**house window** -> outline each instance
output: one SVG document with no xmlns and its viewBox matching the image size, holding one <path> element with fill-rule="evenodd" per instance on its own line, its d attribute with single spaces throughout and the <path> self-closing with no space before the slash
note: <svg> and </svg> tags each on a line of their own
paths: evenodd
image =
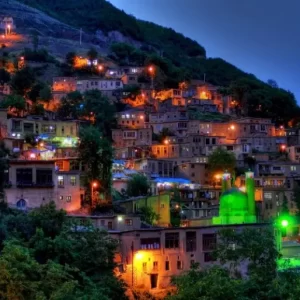
<svg viewBox="0 0 300 300">
<path fill-rule="evenodd" d="M 71 176 L 70 179 L 70 184 L 73 186 L 77 185 L 76 184 L 76 177 L 75 176 Z"/>
<path fill-rule="evenodd" d="M 191 232 L 186 232 L 186 251 L 188 252 L 192 252 L 196 251 L 196 243 L 197 245 L 196 238 L 196 232 L 194 231 L 189 231 Z"/>
<path fill-rule="evenodd" d="M 169 261 L 165 261 L 165 269 L 166 271 L 170 270 L 170 262 Z"/>
<path fill-rule="evenodd" d="M 147 262 L 143 262 L 142 266 L 143 270 L 143 272 L 147 272 Z"/>
<path fill-rule="evenodd" d="M 296 171 L 296 166 L 292 166 L 290 167 L 291 171 Z"/>
<path fill-rule="evenodd" d="M 52 170 L 50 169 L 37 169 L 36 172 L 36 183 L 39 184 L 45 184 L 47 185 L 52 184 Z"/>
<path fill-rule="evenodd" d="M 155 249 L 160 249 L 160 238 L 142 238 L 140 241 L 140 249 L 146 250 Z"/>
<path fill-rule="evenodd" d="M 216 245 L 216 234 L 203 234 L 202 246 L 203 250 L 203 251 L 207 251 L 214 250 Z"/>
<path fill-rule="evenodd" d="M 158 271 L 158 263 L 159 262 L 155 261 L 153 263 L 153 271 Z"/>
<path fill-rule="evenodd" d="M 205 141 L 206 145 L 209 145 L 210 143 L 210 141 L 207 137 Z"/>
<path fill-rule="evenodd" d="M 59 200 L 63 201 L 61 200 L 63 200 L 63 196 L 59 196 Z"/>
<path fill-rule="evenodd" d="M 64 186 L 64 177 L 60 175 L 60 176 L 57 177 L 58 181 L 58 186 Z"/>
<path fill-rule="evenodd" d="M 103 226 L 104 228 L 105 224 L 105 220 L 101 220 L 101 226 Z"/>
<path fill-rule="evenodd" d="M 71 202 L 72 197 L 70 196 L 66 196 L 66 202 Z"/>
<path fill-rule="evenodd" d="M 16 176 L 17 184 L 31 184 L 32 182 L 32 169 L 30 168 L 24 168 L 20 169 L 16 169 Z"/>
<path fill-rule="evenodd" d="M 179 248 L 179 233 L 177 232 L 173 232 L 175 233 L 165 233 L 165 248 L 171 249 L 172 248 Z"/>
<path fill-rule="evenodd" d="M 130 226 L 132 226 L 133 222 L 132 223 L 132 219 L 125 219 L 125 225 Z"/>
<path fill-rule="evenodd" d="M 182 270 L 183 269 L 183 265 L 182 261 L 178 260 L 177 263 L 177 268 L 178 270 Z"/>
</svg>

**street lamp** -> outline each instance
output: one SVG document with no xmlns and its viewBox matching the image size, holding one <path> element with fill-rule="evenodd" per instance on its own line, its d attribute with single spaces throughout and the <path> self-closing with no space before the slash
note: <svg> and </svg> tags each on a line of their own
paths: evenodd
<svg viewBox="0 0 300 300">
<path fill-rule="evenodd" d="M 97 188 L 98 184 L 95 180 L 94 182 L 92 182 L 91 186 L 91 190 L 92 196 L 91 194 L 92 204 L 94 201 L 94 189 Z"/>
<path fill-rule="evenodd" d="M 149 66 L 148 69 L 149 75 L 150 73 L 151 81 L 151 88 L 153 91 L 154 87 L 154 78 L 155 68 L 153 66 Z"/>
</svg>

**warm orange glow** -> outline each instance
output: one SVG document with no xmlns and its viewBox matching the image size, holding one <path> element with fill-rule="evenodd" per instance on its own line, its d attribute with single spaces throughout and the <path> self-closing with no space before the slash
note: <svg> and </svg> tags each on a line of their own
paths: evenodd
<svg viewBox="0 0 300 300">
<path fill-rule="evenodd" d="M 36 155 L 33 153 L 31 153 L 30 156 L 30 158 L 34 159 L 35 157 L 36 159 Z"/>
<path fill-rule="evenodd" d="M 154 67 L 153 66 L 149 66 L 151 67 L 148 67 L 148 71 L 151 73 L 155 72 L 154 71 Z"/>
<path fill-rule="evenodd" d="M 234 127 L 236 126 L 232 125 L 230 126 L 231 130 L 234 130 L 236 128 Z"/>
<path fill-rule="evenodd" d="M 40 147 L 44 147 L 44 143 L 42 141 L 39 145 Z"/>
<path fill-rule="evenodd" d="M 87 66 L 88 62 L 89 61 L 85 58 L 81 57 L 75 57 L 74 63 L 74 67 L 77 68 L 81 68 Z"/>
<path fill-rule="evenodd" d="M 99 65 L 98 68 L 99 71 L 102 71 L 103 70 L 103 66 L 101 65 Z"/>
<path fill-rule="evenodd" d="M 284 150 L 286 149 L 286 145 L 281 145 L 281 150 L 285 151 Z"/>
<path fill-rule="evenodd" d="M 179 207 L 178 203 L 177 205 L 176 203 L 175 208 L 178 209 Z"/>
<path fill-rule="evenodd" d="M 218 180 L 221 179 L 221 175 L 220 174 L 216 174 L 214 177 Z"/>
<path fill-rule="evenodd" d="M 143 254 L 141 252 L 137 252 L 135 255 L 135 257 L 137 260 L 141 260 L 143 258 Z"/>
<path fill-rule="evenodd" d="M 97 182 L 93 182 L 92 185 L 95 189 L 98 185 L 98 183 Z"/>
<path fill-rule="evenodd" d="M 169 144 L 169 140 L 164 140 L 164 144 L 167 144 L 165 145 Z"/>
<path fill-rule="evenodd" d="M 11 27 L 10 23 L 9 25 L 8 23 L 7 28 L 10 29 Z"/>
<path fill-rule="evenodd" d="M 142 114 L 140 117 L 141 120 L 145 118 L 144 117 Z"/>
</svg>

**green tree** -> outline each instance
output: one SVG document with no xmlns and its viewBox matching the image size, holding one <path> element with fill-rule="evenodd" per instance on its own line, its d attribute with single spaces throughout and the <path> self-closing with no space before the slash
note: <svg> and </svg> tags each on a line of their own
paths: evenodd
<svg viewBox="0 0 300 300">
<path fill-rule="evenodd" d="M 149 192 L 150 185 L 149 184 L 147 177 L 141 174 L 134 174 L 127 183 L 127 195 L 130 197 L 144 196 L 148 194 Z"/>
<path fill-rule="evenodd" d="M 90 191 L 90 186 L 92 182 L 96 180 L 100 183 L 99 188 L 100 192 L 104 194 L 104 196 L 107 201 L 111 201 L 111 186 L 112 176 L 111 171 L 112 165 L 113 151 L 112 146 L 110 141 L 101 135 L 99 131 L 94 127 L 88 127 L 84 128 L 80 131 L 80 143 L 78 148 L 80 160 L 85 164 L 86 168 L 86 183 L 87 193 L 91 192 Z"/>
<path fill-rule="evenodd" d="M 89 60 L 96 60 L 98 57 L 98 53 L 95 48 L 91 48 L 87 53 L 87 56 Z"/>
<path fill-rule="evenodd" d="M 225 171 L 232 173 L 230 174 L 234 174 L 234 170 L 236 166 L 236 161 L 235 157 L 233 153 L 227 151 L 220 147 L 219 147 L 209 155 L 208 160 L 208 167 L 211 173 L 221 173 Z"/>
<path fill-rule="evenodd" d="M 115 112 L 116 110 L 114 104 L 111 103 L 108 98 L 103 96 L 99 90 L 91 90 L 84 93 L 84 100 L 83 104 L 82 115 L 86 117 L 86 118 L 90 118 L 95 120 L 95 125 L 102 133 L 104 137 L 111 139 L 111 130 L 115 125 L 116 121 L 115 116 Z"/>
<path fill-rule="evenodd" d="M 11 86 L 14 92 L 19 95 L 24 96 L 30 91 L 33 86 L 35 81 L 35 77 L 34 73 L 32 69 L 28 67 L 26 67 L 16 72 L 11 81 Z"/>
<path fill-rule="evenodd" d="M 71 66 L 74 66 L 75 62 L 76 54 L 75 52 L 68 52 L 66 55 L 66 63 Z"/>
<path fill-rule="evenodd" d="M 160 215 L 155 212 L 152 207 L 148 206 L 144 206 L 139 209 L 139 213 L 141 218 L 141 221 L 143 221 L 148 224 L 153 225 L 160 219 Z"/>
<path fill-rule="evenodd" d="M 83 98 L 81 93 L 77 91 L 75 91 L 67 94 L 67 96 L 62 98 L 58 109 L 57 112 L 58 117 L 62 119 L 66 119 L 70 118 L 72 119 L 76 119 L 81 115 L 83 110 L 84 110 Z"/>
<path fill-rule="evenodd" d="M 297 214 L 299 217 L 300 213 L 300 186 L 296 185 L 293 190 L 293 196 L 292 200 L 295 202 L 297 209 Z"/>
<path fill-rule="evenodd" d="M 4 68 L 0 68 L 0 84 L 2 84 L 6 83 L 10 81 L 10 73 L 5 70 Z"/>
<path fill-rule="evenodd" d="M 47 103 L 52 99 L 52 93 L 51 89 L 48 85 L 44 85 L 44 87 L 40 90 L 39 94 L 39 98 L 43 101 Z"/>
<path fill-rule="evenodd" d="M 24 111 L 26 108 L 26 102 L 24 98 L 22 96 L 18 95 L 8 95 L 1 104 L 1 107 L 4 108 L 8 108 L 11 110 L 15 110 L 17 115 L 17 116 L 21 116 Z"/>
</svg>

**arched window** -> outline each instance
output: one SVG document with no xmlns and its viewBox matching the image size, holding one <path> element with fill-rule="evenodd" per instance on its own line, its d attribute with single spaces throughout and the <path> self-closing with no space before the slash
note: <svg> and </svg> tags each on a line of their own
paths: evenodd
<svg viewBox="0 0 300 300">
<path fill-rule="evenodd" d="M 20 199 L 16 204 L 17 208 L 24 208 L 22 209 L 26 208 L 26 201 L 24 199 Z"/>
</svg>

